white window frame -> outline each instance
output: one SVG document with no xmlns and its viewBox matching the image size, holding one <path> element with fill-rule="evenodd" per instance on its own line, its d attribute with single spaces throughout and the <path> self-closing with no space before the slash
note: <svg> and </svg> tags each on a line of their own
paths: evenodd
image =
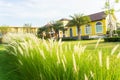
<svg viewBox="0 0 120 80">
<path fill-rule="evenodd" d="M 91 26 L 92 25 L 88 24 L 86 25 L 85 26 L 85 34 L 88 34 L 86 35 L 91 34 Z M 88 26 L 90 30 L 90 33 L 87 33 L 86 30 Z"/>
<path fill-rule="evenodd" d="M 97 22 L 96 22 L 95 27 L 95 32 L 98 33 L 103 33 L 103 23 L 101 22 L 99 20 L 99 22 Z M 102 30 L 101 32 L 97 32 L 97 23 L 99 23 L 100 22 L 101 24 Z"/>
</svg>

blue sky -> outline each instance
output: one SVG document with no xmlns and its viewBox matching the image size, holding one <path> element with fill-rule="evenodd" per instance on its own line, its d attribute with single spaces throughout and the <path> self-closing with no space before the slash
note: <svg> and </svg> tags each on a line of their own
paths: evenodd
<svg viewBox="0 0 120 80">
<path fill-rule="evenodd" d="M 62 18 L 69 18 L 70 14 L 71 15 L 82 13 L 86 15 L 98 12 L 103 11 L 104 4 L 106 0 L 0 0 L 0 25 L 18 26 L 23 26 L 23 24 L 28 23 L 28 24 L 32 24 L 32 26 L 37 26 L 39 27 L 44 25 L 51 21 L 58 20 Z M 117 5 L 111 4 L 117 9 L 119 9 L 120 7 L 120 3 L 116 4 Z M 120 12 L 116 12 L 116 15 L 119 19 L 120 21 Z M 113 0 L 110 1 L 113 2 Z"/>
</svg>

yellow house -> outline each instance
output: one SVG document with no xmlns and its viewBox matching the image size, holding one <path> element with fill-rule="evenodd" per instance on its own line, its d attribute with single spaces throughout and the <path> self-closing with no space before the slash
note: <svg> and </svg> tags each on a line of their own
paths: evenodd
<svg viewBox="0 0 120 80">
<path fill-rule="evenodd" d="M 93 14 L 87 16 L 91 17 L 90 18 L 91 20 L 92 21 L 87 24 L 81 26 L 81 38 L 83 39 L 96 38 L 100 38 L 101 37 L 102 38 L 106 36 L 106 32 L 110 29 L 109 26 L 108 22 L 109 23 L 108 15 L 105 14 L 105 12 L 100 12 L 98 13 Z M 62 36 L 66 38 L 69 37 L 77 39 L 78 34 L 77 30 L 78 31 L 76 26 L 71 27 L 67 26 L 68 29 L 63 33 L 65 36 Z M 115 30 L 116 30 L 116 19 L 114 15 L 110 15 L 112 19 L 111 18 L 112 22 L 111 20 L 112 24 L 112 29 Z M 70 21 L 67 19 L 62 19 L 62 23 L 63 21 L 65 25 Z"/>
</svg>

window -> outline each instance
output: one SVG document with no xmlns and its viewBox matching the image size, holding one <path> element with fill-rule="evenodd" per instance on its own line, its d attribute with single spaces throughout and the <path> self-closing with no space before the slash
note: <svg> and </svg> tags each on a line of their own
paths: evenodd
<svg viewBox="0 0 120 80">
<path fill-rule="evenodd" d="M 72 28 L 70 28 L 70 37 L 74 36 L 73 35 Z"/>
<path fill-rule="evenodd" d="M 102 33 L 102 23 L 101 22 L 97 22 L 96 25 L 96 33 Z"/>
<path fill-rule="evenodd" d="M 86 34 L 90 34 L 91 32 L 91 26 L 90 25 L 86 25 L 85 30 Z"/>
</svg>

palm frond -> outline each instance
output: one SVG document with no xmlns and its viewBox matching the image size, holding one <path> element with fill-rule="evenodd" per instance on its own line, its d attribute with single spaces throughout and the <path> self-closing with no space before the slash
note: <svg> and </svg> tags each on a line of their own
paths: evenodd
<svg viewBox="0 0 120 80">
<path fill-rule="evenodd" d="M 75 25 L 79 26 L 83 25 L 89 22 L 90 22 L 90 18 L 88 16 L 84 16 L 84 14 L 74 14 L 73 16 L 69 16 L 72 18 L 67 25 L 67 26 L 71 27 L 72 26 L 77 26 Z"/>
</svg>

